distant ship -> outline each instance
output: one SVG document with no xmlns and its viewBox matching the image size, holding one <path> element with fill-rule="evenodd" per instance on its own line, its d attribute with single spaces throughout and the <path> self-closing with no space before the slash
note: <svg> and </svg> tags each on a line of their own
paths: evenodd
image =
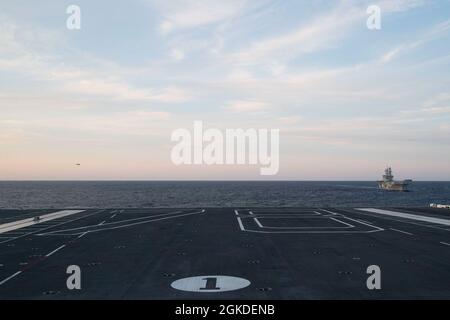
<svg viewBox="0 0 450 320">
<path fill-rule="evenodd" d="M 391 167 L 387 167 L 385 170 L 385 174 L 383 176 L 383 180 L 378 181 L 378 185 L 380 189 L 392 191 L 408 191 L 407 186 L 413 181 L 409 179 L 401 181 L 394 181 L 394 176 L 393 176 Z"/>
</svg>

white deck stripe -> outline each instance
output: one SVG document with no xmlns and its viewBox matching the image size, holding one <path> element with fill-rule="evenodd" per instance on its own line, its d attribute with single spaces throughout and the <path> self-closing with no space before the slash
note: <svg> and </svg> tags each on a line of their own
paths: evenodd
<svg viewBox="0 0 450 320">
<path fill-rule="evenodd" d="M 78 239 L 86 235 L 88 232 L 85 232 L 83 233 L 79 236 L 76 238 Z"/>
<path fill-rule="evenodd" d="M 368 224 L 375 224 L 373 222 L 361 219 L 356 219 L 357 221 Z"/>
<path fill-rule="evenodd" d="M 254 222 L 255 221 L 259 228 L 264 228 L 264 227 L 260 222 L 258 219 L 259 218 L 253 218 Z"/>
<path fill-rule="evenodd" d="M 450 246 L 450 243 L 443 242 L 439 242 L 444 245 Z"/>
<path fill-rule="evenodd" d="M 379 209 L 371 208 L 357 208 L 357 210 L 386 215 L 399 217 L 409 219 L 428 222 L 449 226 L 450 226 L 450 220 L 448 219 L 443 219 L 431 217 L 405 213 L 392 211 L 388 210 Z"/>
<path fill-rule="evenodd" d="M 66 245 L 63 245 L 59 247 L 46 255 L 46 257 L 49 257 L 58 251 L 64 248 Z"/>
<path fill-rule="evenodd" d="M 414 234 L 404 231 L 398 229 L 390 228 L 390 230 L 405 234 L 409 235 L 413 235 Z"/>
<path fill-rule="evenodd" d="M 83 232 L 89 232 L 89 233 L 102 231 L 107 230 L 113 230 L 121 228 L 133 226 L 158 221 L 176 218 L 193 215 L 202 214 L 206 213 L 205 208 L 200 211 L 182 214 L 176 214 L 171 216 L 154 219 L 155 216 L 168 215 L 166 214 L 156 215 L 147 217 L 143 217 L 148 220 L 131 223 L 125 224 L 120 223 L 144 219 L 140 218 L 126 220 L 115 222 L 110 223 L 99 226 L 98 224 L 75 228 L 59 230 L 46 233 L 42 233 L 38 234 L 39 236 L 54 235 L 59 235 L 57 236 L 66 235 L 77 235 Z M 87 231 L 83 231 L 76 233 L 67 233 L 67 231 L 74 231 L 76 232 L 81 230 L 85 230 L 88 229 Z M 89 228 L 94 229 L 89 231 Z M 175 212 L 180 212 L 179 210 Z"/>
<path fill-rule="evenodd" d="M 19 229 L 38 224 L 60 218 L 79 213 L 80 213 L 86 210 L 64 210 L 40 216 L 41 219 L 37 222 L 33 220 L 35 218 L 29 218 L 8 223 L 2 224 L 0 226 L 0 234 Z"/>
<path fill-rule="evenodd" d="M 5 279 L 0 282 L 0 286 L 4 284 L 13 278 L 17 276 L 23 272 L 21 271 L 19 271 L 17 272 Z M 46 255 L 45 257 L 50 257 L 52 255 L 67 246 L 64 244 Z"/>
<path fill-rule="evenodd" d="M 16 273 L 12 275 L 0 282 L 0 286 L 7 282 L 8 281 L 15 277 L 21 273 L 23 272 L 21 271 L 20 271 L 16 272 Z"/>
<path fill-rule="evenodd" d="M 237 217 L 240 229 L 243 231 L 246 231 L 244 227 L 240 217 Z"/>
<path fill-rule="evenodd" d="M 337 215 L 337 213 L 324 209 L 319 209 L 323 211 L 324 211 L 333 215 Z"/>
</svg>

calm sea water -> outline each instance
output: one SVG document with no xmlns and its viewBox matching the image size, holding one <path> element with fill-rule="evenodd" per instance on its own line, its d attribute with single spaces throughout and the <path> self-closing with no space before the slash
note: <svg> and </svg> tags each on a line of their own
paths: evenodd
<svg viewBox="0 0 450 320">
<path fill-rule="evenodd" d="M 64 182 L 0 182 L 0 208 L 133 208 L 156 207 L 204 207 L 289 206 L 333 207 L 386 206 L 428 206 L 431 202 L 442 203 L 450 203 L 450 182 L 414 182 L 411 186 L 411 192 L 390 192 L 378 190 L 375 182 L 214 182 L 144 182 L 106 181 L 98 182 L 76 182 L 66 181 Z"/>
</svg>

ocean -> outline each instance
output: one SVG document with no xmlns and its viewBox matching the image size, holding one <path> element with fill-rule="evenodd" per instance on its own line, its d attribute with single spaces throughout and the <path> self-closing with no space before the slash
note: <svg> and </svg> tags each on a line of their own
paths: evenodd
<svg viewBox="0 0 450 320">
<path fill-rule="evenodd" d="M 139 181 L 1 181 L 0 186 L 0 208 L 7 209 L 100 208 L 198 207 L 262 207 L 278 206 L 315 207 L 414 207 L 428 206 L 432 203 L 450 203 L 450 182 L 413 182 L 409 192 L 392 192 L 379 190 L 375 182 L 278 181 Z"/>
</svg>

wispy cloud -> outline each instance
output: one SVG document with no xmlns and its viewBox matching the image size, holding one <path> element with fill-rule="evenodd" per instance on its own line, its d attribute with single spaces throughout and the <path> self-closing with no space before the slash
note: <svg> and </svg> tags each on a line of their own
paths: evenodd
<svg viewBox="0 0 450 320">
<path fill-rule="evenodd" d="M 386 53 L 380 58 L 380 62 L 385 63 L 391 62 L 391 61 L 401 54 L 404 54 L 412 50 L 423 46 L 431 41 L 436 40 L 445 35 L 448 35 L 450 30 L 450 20 L 446 20 L 435 25 L 429 30 L 415 39 L 407 43 L 403 43 L 392 49 Z"/>
<path fill-rule="evenodd" d="M 207 26 L 211 24 L 222 22 L 236 17 L 243 13 L 250 5 L 250 1 L 232 0 L 223 1 L 207 0 L 175 0 L 171 1 L 159 0 L 148 0 L 147 2 L 154 8 L 159 11 L 163 19 L 160 23 L 159 28 L 163 34 L 168 34 L 174 31 L 199 27 Z"/>
<path fill-rule="evenodd" d="M 275 60 L 282 60 L 294 56 L 298 56 L 305 53 L 310 53 L 332 47 L 341 38 L 347 35 L 347 28 L 363 17 L 366 12 L 350 7 L 345 7 L 337 6 L 334 10 L 314 19 L 308 23 L 301 25 L 292 31 L 288 31 L 284 34 L 253 42 L 250 46 L 230 55 L 230 59 L 235 62 L 241 64 L 246 64 L 271 63 Z"/>
<path fill-rule="evenodd" d="M 92 96 L 98 96 L 113 99 L 128 100 L 154 101 L 158 102 L 171 103 L 184 102 L 190 99 L 189 93 L 177 88 L 165 88 L 161 90 L 150 90 L 134 88 L 125 83 L 107 79 L 85 79 L 66 83 L 64 89 L 67 92 Z"/>
<path fill-rule="evenodd" d="M 423 117 L 436 115 L 441 114 L 450 114 L 450 93 L 446 92 L 436 94 L 436 95 L 425 101 L 419 109 L 401 111 L 403 116 L 421 116 Z"/>
<path fill-rule="evenodd" d="M 254 100 L 239 100 L 237 101 L 233 101 L 229 103 L 229 104 L 225 106 L 225 109 L 234 112 L 257 112 L 265 110 L 269 107 L 269 104 L 265 102 Z"/>
<path fill-rule="evenodd" d="M 394 59 L 403 49 L 402 47 L 397 47 L 393 49 L 386 53 L 380 58 L 380 62 L 385 63 L 387 63 Z"/>
<path fill-rule="evenodd" d="M 57 87 L 69 94 L 73 93 L 78 95 L 97 96 L 107 99 L 154 101 L 154 102 L 173 103 L 185 102 L 191 99 L 191 95 L 188 91 L 175 86 L 152 88 L 140 88 L 130 84 L 123 76 L 114 72 L 107 60 L 102 62 L 106 70 L 101 69 L 98 59 L 93 59 L 90 67 L 81 67 L 65 63 L 63 58 L 57 55 L 51 56 L 44 55 L 34 48 L 33 42 L 24 41 L 20 34 L 33 34 L 27 29 L 20 28 L 4 21 L 0 30 L 0 69 L 32 77 L 38 81 L 55 82 L 48 86 Z M 177 58 L 181 58 L 178 51 Z M 61 38 L 60 34 L 54 37 Z M 81 54 L 78 58 L 82 58 Z"/>
<path fill-rule="evenodd" d="M 377 3 L 381 8 L 383 12 L 392 13 L 407 11 L 409 10 L 418 8 L 430 3 L 430 0 L 384 0 Z"/>
</svg>

